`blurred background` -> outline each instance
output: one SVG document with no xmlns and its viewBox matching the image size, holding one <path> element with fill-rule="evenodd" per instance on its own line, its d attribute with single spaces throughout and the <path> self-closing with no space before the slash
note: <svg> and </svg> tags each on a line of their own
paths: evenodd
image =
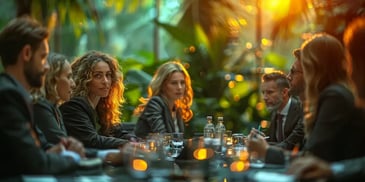
<svg viewBox="0 0 365 182">
<path fill-rule="evenodd" d="M 127 102 L 122 109 L 122 122 L 137 122 L 132 112 L 139 103 L 138 98 L 147 96 L 147 87 L 152 76 L 157 67 L 164 62 L 171 60 L 180 60 L 186 67 L 191 76 L 194 93 L 194 100 L 193 104 L 194 118 L 186 124 L 188 137 L 198 133 L 202 134 L 206 115 L 213 115 L 215 124 L 217 116 L 224 116 L 226 128 L 234 132 L 247 134 L 252 127 L 257 127 L 263 121 L 267 120 L 269 116 L 261 97 L 259 88 L 262 74 L 276 70 L 280 70 L 286 73 L 294 60 L 292 50 L 300 46 L 304 39 L 317 32 L 326 32 L 337 37 L 341 40 L 344 28 L 355 17 L 365 15 L 365 0 L 0 0 L 0 27 L 4 26 L 8 21 L 17 16 L 27 14 L 37 19 L 51 30 L 50 47 L 52 51 L 67 55 L 70 60 L 90 50 L 100 50 L 116 57 L 122 67 L 126 86 L 125 97 Z"/>
</svg>

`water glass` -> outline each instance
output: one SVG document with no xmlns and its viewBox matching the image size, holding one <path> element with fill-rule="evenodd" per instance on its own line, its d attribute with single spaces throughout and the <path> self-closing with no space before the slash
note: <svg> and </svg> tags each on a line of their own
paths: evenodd
<svg viewBox="0 0 365 182">
<path fill-rule="evenodd" d="M 236 146 L 244 146 L 244 142 L 245 136 L 241 133 L 235 133 L 232 135 L 233 145 Z"/>
<path fill-rule="evenodd" d="M 231 146 L 232 144 L 232 131 L 230 130 L 226 130 L 226 131 L 224 135 L 224 144 L 227 146 Z"/>
<path fill-rule="evenodd" d="M 184 147 L 184 137 L 183 133 L 165 133 L 164 136 L 163 141 L 163 145 L 164 153 L 166 157 L 166 160 L 173 161 L 179 156 Z"/>
</svg>

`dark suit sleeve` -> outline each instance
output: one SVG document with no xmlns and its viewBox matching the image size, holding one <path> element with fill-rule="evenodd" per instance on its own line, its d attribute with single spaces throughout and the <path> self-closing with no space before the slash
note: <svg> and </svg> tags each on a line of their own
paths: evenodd
<svg viewBox="0 0 365 182">
<path fill-rule="evenodd" d="M 31 132 L 30 121 L 30 111 L 22 95 L 15 90 L 2 90 L 0 93 L 0 115 L 2 116 L 0 124 L 0 137 L 2 148 L 0 152 L 1 163 L 0 164 L 2 173 L 9 176 L 23 174 L 58 174 L 68 172 L 73 170 L 77 167 L 76 163 L 67 158 L 54 154 L 45 153 L 36 143 Z"/>
<path fill-rule="evenodd" d="M 37 102 L 39 103 L 34 104 L 33 108 L 34 110 L 34 120 L 39 129 L 43 132 L 47 141 L 53 144 L 57 144 L 60 140 L 61 137 L 65 137 L 67 136 L 66 132 L 61 130 L 55 117 L 56 117 L 54 112 L 51 107 L 45 103 Z"/>
<path fill-rule="evenodd" d="M 152 97 L 149 101 L 141 115 L 138 120 L 136 126 L 135 133 L 138 137 L 142 137 L 142 138 L 146 137 L 149 133 L 166 133 L 167 131 L 165 123 L 165 119 L 163 109 L 163 105 L 160 100 L 159 101 L 157 97 Z"/>
<path fill-rule="evenodd" d="M 334 163 L 334 165 L 342 165 L 342 169 L 334 174 L 334 176 L 328 181 L 364 181 L 365 179 L 365 157 L 360 158 L 352 159 Z"/>
<path fill-rule="evenodd" d="M 306 143 L 305 150 L 313 154 L 318 157 L 323 159 L 327 161 L 333 161 L 342 160 L 338 157 L 344 157 L 343 151 L 337 146 L 349 141 L 342 141 L 350 136 L 340 135 L 352 131 L 346 131 L 346 127 L 352 115 L 353 103 L 343 96 L 340 92 L 329 91 L 320 97 L 318 110 L 314 128 L 309 137 Z"/>
<path fill-rule="evenodd" d="M 285 163 L 285 159 L 284 150 L 281 148 L 273 146 L 270 146 L 267 151 L 266 154 L 265 159 L 265 163 L 272 164 L 283 164 Z"/>
<path fill-rule="evenodd" d="M 285 149 L 290 150 L 294 148 L 294 146 L 298 144 L 301 145 L 303 144 L 304 134 L 304 128 L 303 119 L 303 115 L 300 116 L 302 117 L 298 117 L 296 123 L 295 127 L 287 138 L 282 142 L 277 145 L 278 146 Z"/>
<path fill-rule="evenodd" d="M 104 135 L 99 135 L 96 129 L 93 124 L 94 120 L 88 116 L 87 112 L 81 103 L 73 101 L 68 101 L 61 106 L 60 109 L 62 113 L 65 126 L 67 130 L 69 136 L 73 136 L 79 140 L 83 143 L 85 147 L 93 148 L 104 149 L 116 148 L 124 144 L 129 141 L 120 138 L 103 136 Z"/>
</svg>

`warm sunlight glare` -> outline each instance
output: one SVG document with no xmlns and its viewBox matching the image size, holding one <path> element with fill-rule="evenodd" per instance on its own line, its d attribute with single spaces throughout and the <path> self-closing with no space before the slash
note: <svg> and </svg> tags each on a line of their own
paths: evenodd
<svg viewBox="0 0 365 182">
<path fill-rule="evenodd" d="M 244 76 L 242 74 L 239 74 L 235 75 L 235 80 L 238 82 L 242 82 L 244 80 Z"/>
<path fill-rule="evenodd" d="M 197 149 L 193 152 L 193 154 L 194 158 L 198 160 L 203 160 L 211 158 L 213 156 L 214 152 L 212 149 L 208 148 L 199 148 Z"/>
<path fill-rule="evenodd" d="M 266 120 L 262 120 L 260 124 L 261 126 L 261 128 L 267 128 L 268 126 L 268 121 Z"/>
<path fill-rule="evenodd" d="M 247 42 L 246 45 L 247 50 L 248 49 L 252 49 L 253 46 L 251 42 Z"/>
<path fill-rule="evenodd" d="M 258 102 L 256 105 L 256 109 L 259 111 L 263 110 L 265 105 L 264 104 L 263 102 Z"/>
<path fill-rule="evenodd" d="M 245 170 L 245 162 L 241 161 L 236 161 L 232 163 L 231 162 L 230 169 L 232 172 L 241 172 Z"/>
<path fill-rule="evenodd" d="M 280 19 L 287 15 L 288 10 L 289 8 L 290 0 L 263 0 L 262 3 L 263 8 L 261 9 L 266 10 L 269 12 L 273 15 L 273 19 Z"/>
<path fill-rule="evenodd" d="M 236 82 L 234 81 L 229 81 L 228 84 L 229 89 L 230 88 L 234 88 L 236 86 Z"/>
<path fill-rule="evenodd" d="M 146 171 L 148 167 L 148 165 L 146 161 L 142 159 L 133 159 L 132 165 L 134 170 L 139 171 Z"/>
</svg>

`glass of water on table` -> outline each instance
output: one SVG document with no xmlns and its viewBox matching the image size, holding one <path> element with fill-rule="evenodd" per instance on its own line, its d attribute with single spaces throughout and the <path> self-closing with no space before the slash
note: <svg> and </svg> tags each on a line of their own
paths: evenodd
<svg viewBox="0 0 365 182">
<path fill-rule="evenodd" d="M 175 160 L 180 154 L 184 147 L 184 134 L 182 133 L 166 133 L 164 134 L 163 145 L 164 151 L 166 158 L 166 160 L 171 161 L 175 161 Z"/>
</svg>

